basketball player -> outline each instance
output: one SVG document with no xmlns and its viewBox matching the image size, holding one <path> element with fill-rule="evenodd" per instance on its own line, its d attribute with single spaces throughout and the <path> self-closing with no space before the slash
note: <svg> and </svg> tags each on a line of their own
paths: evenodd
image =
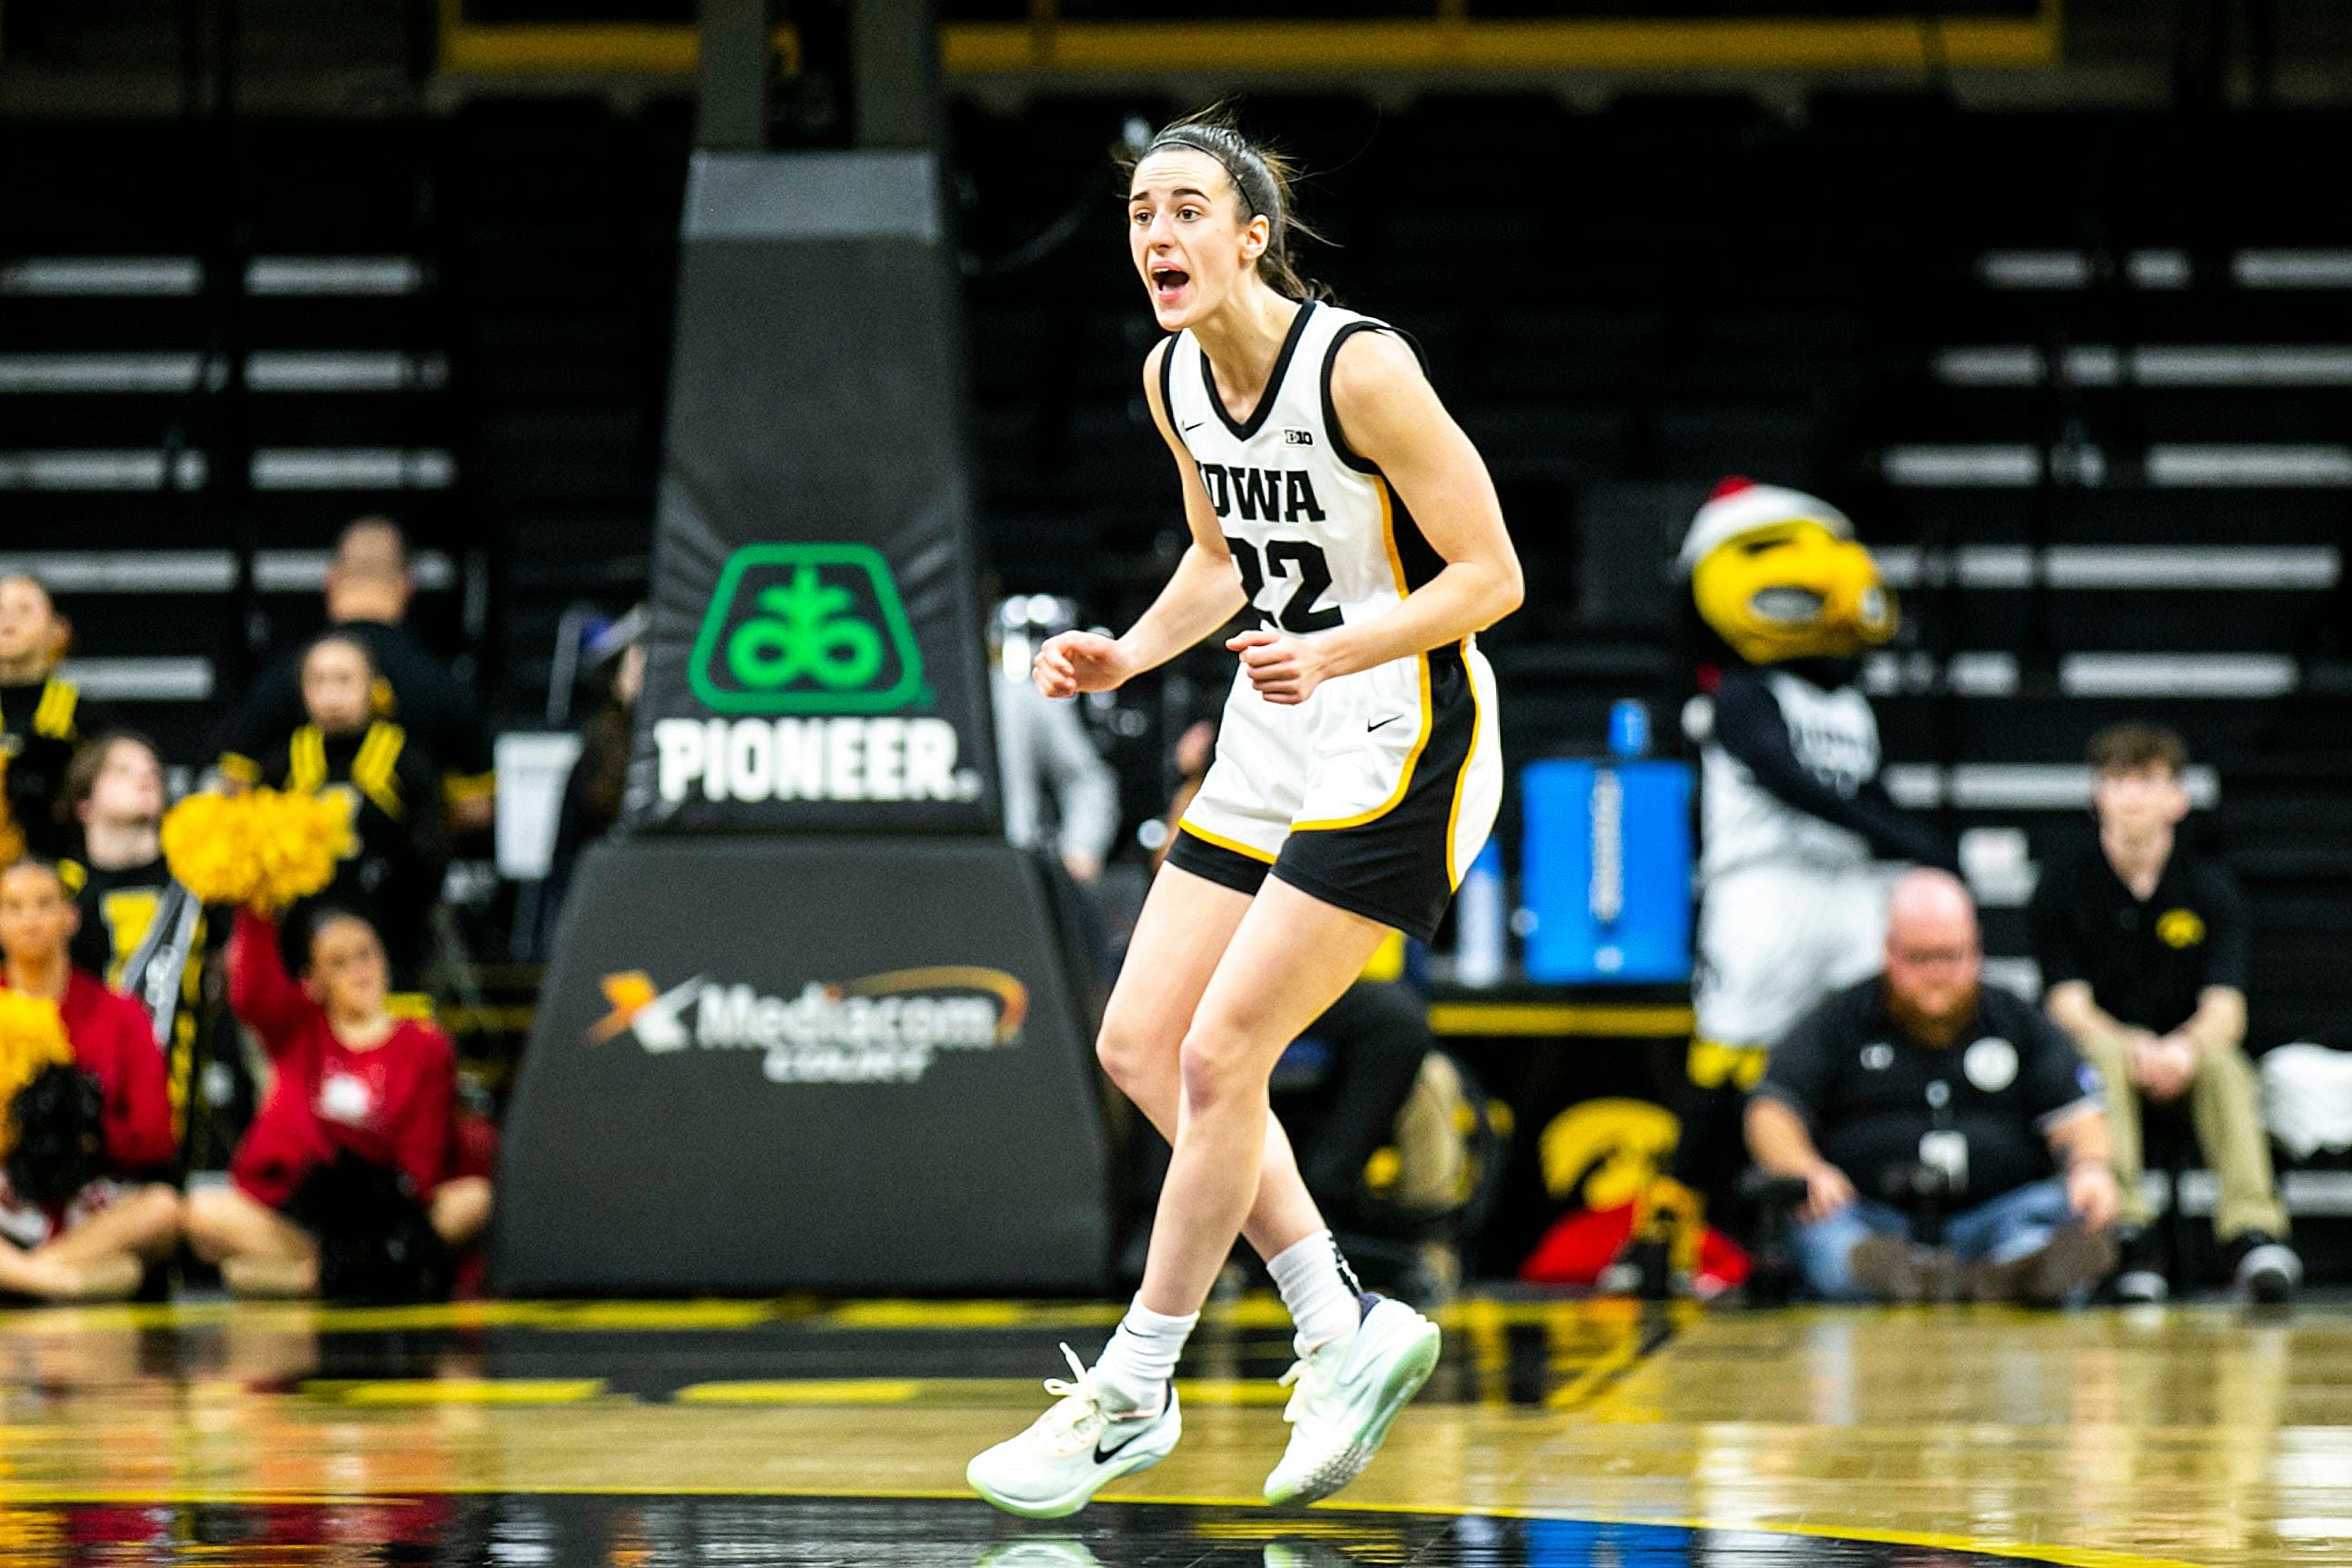
<svg viewBox="0 0 2352 1568">
<path fill-rule="evenodd" d="M 1034 1426 L 971 1462 L 969 1482 L 996 1506 L 1041 1519 L 1075 1512 L 1108 1481 L 1163 1458 L 1181 1431 L 1171 1372 L 1238 1232 L 1263 1256 L 1297 1327 L 1287 1450 L 1263 1489 L 1277 1504 L 1328 1497 L 1360 1472 L 1438 1356 L 1438 1328 L 1402 1303 L 1361 1294 L 1301 1181 L 1289 1142 L 1268 1111 L 1269 1073 L 1286 1045 L 1349 986 L 1392 928 L 1426 940 L 1495 819 L 1503 777 L 1490 674 L 1473 637 L 1520 604 L 1522 575 L 1484 463 L 1435 396 L 1410 346 L 1378 322 L 1317 300 L 1291 267 L 1287 168 L 1221 120 L 1201 115 L 1161 131 L 1130 173 L 1129 253 L 1168 338 L 1146 359 L 1145 396 L 1178 466 L 1192 540 L 1168 586 L 1124 637 L 1066 632 L 1040 648 L 1034 679 L 1050 698 L 1112 689 L 1180 654 L 1242 613 L 1246 626 L 1225 644 L 1241 660 L 1210 770 L 1146 902 L 1097 1041 L 1105 1069 L 1173 1144 L 1141 1289 L 1096 1365 L 1046 1386 L 1060 1398 Z"/>
</svg>

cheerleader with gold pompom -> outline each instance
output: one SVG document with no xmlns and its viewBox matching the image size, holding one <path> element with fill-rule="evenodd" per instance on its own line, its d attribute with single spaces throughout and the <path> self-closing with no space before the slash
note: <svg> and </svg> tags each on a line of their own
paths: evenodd
<svg viewBox="0 0 2352 1568">
<path fill-rule="evenodd" d="M 135 1291 L 148 1266 L 168 1258 L 180 1235 L 181 1204 L 174 1188 L 152 1178 L 172 1165 L 174 1152 L 163 1060 L 142 1010 L 70 963 L 68 950 L 79 918 L 56 864 L 26 858 L 0 876 L 0 1111 L 5 1111 L 0 1144 L 0 1292 L 58 1300 L 121 1299 Z"/>
</svg>

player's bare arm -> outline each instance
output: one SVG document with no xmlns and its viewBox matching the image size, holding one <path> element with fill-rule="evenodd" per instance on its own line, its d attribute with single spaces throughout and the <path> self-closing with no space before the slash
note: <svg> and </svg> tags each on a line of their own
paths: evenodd
<svg viewBox="0 0 2352 1568">
<path fill-rule="evenodd" d="M 1476 450 L 1442 404 L 1409 346 L 1391 334 L 1362 331 L 1342 342 L 1332 369 L 1332 404 L 1351 448 L 1380 468 L 1445 566 L 1387 614 L 1326 632 L 1299 637 L 1265 629 L 1244 632 L 1232 640 L 1257 689 L 1272 702 L 1301 703 L 1321 681 L 1412 656 L 1476 633 L 1516 610 L 1524 598 L 1524 579 L 1490 476 Z"/>
<path fill-rule="evenodd" d="M 1045 643 L 1036 657 L 1033 671 L 1039 689 L 1051 699 L 1112 689 L 1190 648 L 1227 623 L 1244 607 L 1244 596 L 1213 510 L 1196 468 L 1171 426 L 1160 395 L 1160 361 L 1170 350 L 1165 340 L 1146 358 L 1143 384 L 1155 423 L 1178 468 L 1191 540 L 1168 584 L 1128 634 L 1116 639 L 1084 631 L 1065 632 Z"/>
</svg>

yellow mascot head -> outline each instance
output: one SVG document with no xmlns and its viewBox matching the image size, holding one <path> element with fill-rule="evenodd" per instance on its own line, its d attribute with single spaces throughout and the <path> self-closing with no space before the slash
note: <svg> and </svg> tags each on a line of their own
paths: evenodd
<svg viewBox="0 0 2352 1568">
<path fill-rule="evenodd" d="M 1825 502 L 1799 491 L 1735 478 L 1725 480 L 1697 512 L 1677 560 L 1691 581 L 1694 599 L 1704 620 L 1741 659 L 1760 666 L 1809 658 L 1851 658 L 1890 640 L 1898 626 L 1898 608 L 1867 549 L 1854 541 L 1851 521 Z"/>
</svg>

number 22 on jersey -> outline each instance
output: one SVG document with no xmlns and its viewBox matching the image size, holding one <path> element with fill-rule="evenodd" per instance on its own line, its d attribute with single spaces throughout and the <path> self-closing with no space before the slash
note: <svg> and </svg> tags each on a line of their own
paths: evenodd
<svg viewBox="0 0 2352 1568">
<path fill-rule="evenodd" d="M 1303 635 L 1330 629 L 1342 624 L 1342 614 L 1337 606 L 1314 607 L 1332 585 L 1332 576 L 1326 555 L 1320 547 L 1307 541 L 1279 539 L 1267 541 L 1262 555 L 1246 539 L 1227 536 L 1225 541 L 1238 570 L 1247 602 L 1259 616 L 1261 625 L 1271 625 L 1291 634 Z M 1297 585 L 1277 610 L 1268 610 L 1258 602 L 1267 586 L 1269 574 L 1277 578 L 1294 579 Z"/>
</svg>

